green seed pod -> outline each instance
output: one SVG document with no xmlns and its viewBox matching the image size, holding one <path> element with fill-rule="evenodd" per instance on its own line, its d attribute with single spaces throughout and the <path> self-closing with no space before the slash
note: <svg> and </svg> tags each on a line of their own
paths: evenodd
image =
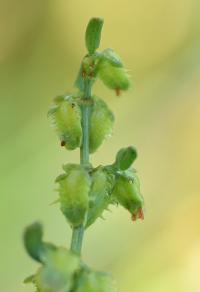
<svg viewBox="0 0 200 292">
<path fill-rule="evenodd" d="M 76 288 L 72 291 L 77 292 L 117 292 L 114 280 L 107 274 L 99 272 L 87 271 L 83 271 L 79 276 L 77 280 Z"/>
<path fill-rule="evenodd" d="M 115 90 L 117 95 L 120 95 L 120 91 L 123 90 L 128 90 L 130 86 L 130 79 L 128 74 L 126 70 L 122 67 L 118 67 L 111 65 L 111 63 L 107 61 L 103 61 L 99 63 L 99 66 L 98 71 L 99 77 L 106 86 L 111 89 Z"/>
<path fill-rule="evenodd" d="M 86 227 L 88 227 L 95 222 L 96 219 L 101 216 L 104 210 L 107 209 L 109 204 L 112 203 L 111 194 L 112 188 L 114 184 L 114 182 L 113 184 L 114 179 L 111 174 L 109 174 L 101 167 L 92 173 L 91 178 L 92 182 L 90 191 L 89 196 L 89 208 L 88 212 L 87 219 Z"/>
<path fill-rule="evenodd" d="M 74 279 L 74 275 L 78 270 L 80 266 L 80 261 L 78 257 L 74 254 L 64 248 L 58 248 L 53 252 L 49 253 L 43 266 L 40 268 L 33 281 L 39 291 L 44 292 L 67 292 L 71 291 L 73 285 Z"/>
<path fill-rule="evenodd" d="M 58 135 L 61 142 L 61 146 L 65 146 L 65 148 L 69 150 L 73 150 L 78 147 L 80 147 L 82 139 L 81 116 L 81 112 L 76 100 L 77 99 L 72 96 L 63 97 L 65 96 L 59 96 L 54 100 L 54 104 L 52 108 L 49 110 L 48 115 L 51 118 L 53 127 L 54 127 Z"/>
<path fill-rule="evenodd" d="M 94 153 L 97 149 L 103 142 L 106 139 L 112 135 L 113 128 L 114 122 L 114 116 L 112 112 L 103 100 L 95 96 L 94 97 L 94 103 L 92 107 L 91 117 L 90 126 L 89 147 L 90 153 Z"/>
<path fill-rule="evenodd" d="M 61 210 L 67 219 L 73 227 L 77 227 L 85 222 L 86 214 L 88 210 L 89 201 L 89 197 L 90 183 L 91 183 L 89 175 L 83 167 L 79 165 L 73 164 L 68 164 L 63 167 L 66 173 L 61 175 L 55 181 L 59 183 L 59 191 Z"/>
<path fill-rule="evenodd" d="M 111 65 L 117 67 L 121 67 L 123 66 L 122 62 L 120 58 L 113 49 L 109 48 L 105 49 L 102 53 L 101 52 L 99 56 L 100 60 L 104 61 L 108 61 L 110 64 Z"/>
<path fill-rule="evenodd" d="M 134 172 L 130 171 L 127 171 L 121 174 L 117 174 L 115 184 L 112 195 L 116 198 L 118 202 L 132 214 L 132 220 L 134 221 L 138 218 L 143 219 L 143 213 L 142 208 L 144 204 L 144 201 L 142 195 L 141 197 L 140 189 L 140 185 L 139 180 L 137 176 Z"/>
</svg>

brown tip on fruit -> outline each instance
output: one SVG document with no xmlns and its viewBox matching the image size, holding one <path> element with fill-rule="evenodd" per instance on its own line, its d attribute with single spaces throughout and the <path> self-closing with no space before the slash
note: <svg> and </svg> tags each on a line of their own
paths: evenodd
<svg viewBox="0 0 200 292">
<path fill-rule="evenodd" d="M 121 94 L 121 90 L 118 88 L 116 88 L 115 91 L 117 96 L 120 96 Z"/>
<path fill-rule="evenodd" d="M 142 209 L 141 207 L 138 211 L 138 218 L 142 220 L 144 220 L 144 214 Z"/>
<path fill-rule="evenodd" d="M 142 208 L 140 208 L 137 212 L 137 213 L 132 214 L 132 221 L 136 221 L 138 219 L 144 220 L 144 214 Z"/>
<path fill-rule="evenodd" d="M 137 219 L 137 214 L 132 214 L 132 221 L 136 221 Z"/>
<path fill-rule="evenodd" d="M 65 141 L 61 141 L 61 147 L 65 146 L 66 142 L 65 144 Z"/>
</svg>

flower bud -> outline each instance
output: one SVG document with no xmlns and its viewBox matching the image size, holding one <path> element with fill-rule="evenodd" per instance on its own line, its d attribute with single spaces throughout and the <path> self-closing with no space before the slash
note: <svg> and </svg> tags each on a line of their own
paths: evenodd
<svg viewBox="0 0 200 292">
<path fill-rule="evenodd" d="M 64 248 L 57 248 L 54 252 L 49 253 L 44 264 L 39 270 L 35 277 L 34 282 L 39 292 L 70 292 L 72 288 L 74 281 L 74 276 L 75 272 L 79 269 L 80 264 L 80 260 L 76 255 L 71 253 L 71 252 Z"/>
<path fill-rule="evenodd" d="M 63 167 L 66 173 L 61 175 L 55 181 L 59 183 L 59 188 L 60 204 L 62 212 L 73 227 L 77 227 L 85 222 L 86 214 L 88 210 L 89 200 L 89 196 L 88 198 L 90 187 L 90 178 L 87 172 L 82 166 L 74 164 L 68 164 Z"/>
<path fill-rule="evenodd" d="M 117 175 L 115 184 L 112 195 L 116 198 L 118 202 L 132 214 L 132 220 L 134 221 L 139 218 L 142 219 L 144 218 L 142 209 L 144 202 L 142 195 L 141 197 L 140 189 L 140 185 L 139 180 L 136 174 L 130 171 L 126 171 L 126 172 Z"/>
<path fill-rule="evenodd" d="M 128 90 L 130 86 L 130 79 L 128 74 L 124 67 L 118 67 L 111 65 L 111 63 L 107 61 L 103 61 L 99 63 L 99 67 L 98 70 L 99 77 L 106 86 L 111 89 L 115 90 L 117 95 L 120 95 L 120 91 L 123 90 Z"/>
<path fill-rule="evenodd" d="M 61 142 L 61 146 L 65 146 L 66 149 L 71 150 L 76 149 L 74 148 L 80 147 L 82 139 L 81 117 L 81 113 L 80 108 L 76 101 L 76 99 L 72 96 L 63 97 L 65 96 L 59 96 L 54 100 L 54 104 L 52 108 L 49 110 L 48 115 L 51 118 L 53 127 L 54 127 L 58 135 Z"/>
<path fill-rule="evenodd" d="M 114 164 L 118 170 L 125 170 L 129 169 L 132 164 L 137 157 L 137 152 L 135 148 L 131 146 L 128 146 L 130 147 L 120 149 L 117 154 L 115 163 Z"/>
<path fill-rule="evenodd" d="M 96 48 L 97 50 L 100 44 L 101 36 L 101 32 L 103 24 L 103 19 L 99 18 L 91 18 L 87 26 L 85 36 L 86 46 L 90 55 L 96 52 Z"/>
<path fill-rule="evenodd" d="M 90 153 L 94 153 L 97 149 L 103 142 L 106 139 L 112 134 L 114 122 L 114 116 L 112 112 L 103 100 L 95 96 L 94 99 L 94 103 L 92 108 L 90 124 L 89 148 L 90 152 Z"/>
<path fill-rule="evenodd" d="M 96 219 L 101 216 L 104 210 L 107 209 L 108 205 L 113 202 L 112 201 L 111 196 L 111 192 L 113 185 L 113 180 L 111 174 L 106 173 L 102 167 L 100 167 L 91 174 L 91 180 L 92 180 L 90 193 L 89 194 L 89 208 L 88 212 L 87 219 L 86 227 L 88 227 L 95 222 Z"/>
<path fill-rule="evenodd" d="M 30 256 L 37 261 L 41 262 L 41 253 L 43 245 L 42 241 L 43 233 L 42 225 L 40 223 L 36 222 L 27 227 L 24 233 L 24 244 L 27 251 Z"/>
<path fill-rule="evenodd" d="M 27 251 L 30 256 L 35 260 L 42 263 L 45 261 L 46 255 L 50 252 L 54 251 L 56 248 L 53 244 L 49 243 L 43 242 L 43 228 L 41 224 L 37 222 L 36 222 L 26 227 L 24 234 L 24 244 Z"/>
<path fill-rule="evenodd" d="M 107 274 L 99 272 L 87 271 L 83 271 L 79 276 L 77 282 L 77 284 L 75 290 L 72 291 L 77 292 L 81 292 L 85 291 L 90 292 L 114 292 L 118 291 L 116 289 L 115 283 L 111 277 Z"/>
</svg>

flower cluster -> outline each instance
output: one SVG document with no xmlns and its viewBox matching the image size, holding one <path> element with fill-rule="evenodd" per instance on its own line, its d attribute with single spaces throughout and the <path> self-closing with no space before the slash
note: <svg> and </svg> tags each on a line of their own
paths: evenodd
<svg viewBox="0 0 200 292">
<path fill-rule="evenodd" d="M 34 259 L 38 261 L 41 265 L 37 272 L 23 281 L 26 283 L 32 283 L 35 287 L 37 292 L 84 292 L 116 292 L 115 282 L 109 274 L 93 271 L 81 261 L 80 257 L 63 247 L 57 247 L 51 244 L 42 241 L 43 233 L 42 226 L 38 223 L 34 223 L 26 229 L 24 234 L 25 242 L 25 246 L 28 252 Z"/>
<path fill-rule="evenodd" d="M 120 205 L 127 209 L 132 215 L 132 219 L 135 220 L 138 218 L 143 219 L 143 213 L 142 209 L 143 205 L 143 198 L 140 192 L 140 186 L 139 179 L 134 169 L 130 168 L 137 155 L 136 150 L 132 147 L 128 147 L 120 150 L 117 155 L 115 163 L 107 166 L 98 166 L 96 169 L 91 166 L 86 169 L 81 165 L 77 164 L 68 164 L 63 166 L 64 173 L 57 177 L 56 181 L 59 185 L 58 189 L 60 206 L 62 212 L 72 227 L 77 227 L 83 224 L 86 228 L 95 222 L 97 218 L 102 216 L 103 211 L 108 209 L 110 204 Z"/>
<path fill-rule="evenodd" d="M 37 292 L 112 292 L 117 291 L 112 278 L 106 273 L 93 271 L 80 259 L 81 248 L 84 231 L 96 221 L 110 205 L 120 205 L 129 211 L 133 221 L 144 218 L 143 209 L 144 201 L 140 191 L 139 179 L 132 165 L 137 157 L 136 149 L 131 146 L 122 149 L 117 153 L 114 163 L 110 165 L 102 165 L 95 167 L 89 162 L 89 154 L 96 152 L 103 142 L 112 135 L 114 122 L 114 115 L 103 99 L 92 94 L 91 90 L 95 81 L 99 79 L 110 89 L 114 90 L 117 95 L 130 87 L 130 81 L 128 73 L 118 55 L 110 47 L 100 52 L 96 50 L 99 48 L 103 23 L 102 19 L 92 18 L 87 26 L 85 38 L 88 53 L 83 59 L 75 82 L 76 92 L 69 94 L 57 96 L 54 100 L 48 114 L 62 146 L 69 150 L 80 148 L 81 159 L 80 164 L 70 163 L 63 165 L 63 173 L 58 176 L 55 181 L 58 187 L 58 201 L 62 213 L 73 230 L 71 248 L 70 250 L 43 241 L 43 232 L 42 227 L 39 223 L 35 223 L 26 228 L 24 235 L 24 242 L 26 250 L 32 258 L 40 263 L 40 267 L 34 275 L 27 278 L 25 282 L 34 284 Z"/>
<path fill-rule="evenodd" d="M 81 107 L 83 104 L 81 93 L 80 94 L 76 94 L 72 95 L 65 95 L 56 97 L 53 104 L 48 112 L 48 116 L 49 116 L 61 142 L 61 146 L 65 146 L 65 148 L 69 150 L 73 150 L 80 147 L 82 142 L 82 131 L 81 124 L 82 116 Z M 103 100 L 97 96 L 93 96 L 89 103 L 90 111 L 90 117 L 89 140 L 89 152 L 92 153 L 96 151 L 106 138 L 112 135 L 114 120 L 114 116 L 112 112 Z"/>
</svg>

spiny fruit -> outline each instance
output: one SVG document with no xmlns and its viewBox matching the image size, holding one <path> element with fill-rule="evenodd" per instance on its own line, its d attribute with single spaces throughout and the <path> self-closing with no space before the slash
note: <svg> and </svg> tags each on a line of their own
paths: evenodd
<svg viewBox="0 0 200 292">
<path fill-rule="evenodd" d="M 82 139 L 81 116 L 81 112 L 80 108 L 77 103 L 76 98 L 71 95 L 67 96 L 59 96 L 55 98 L 54 103 L 50 110 L 49 109 L 48 116 L 51 118 L 53 127 L 54 127 L 58 135 L 61 142 L 61 146 L 65 146 L 65 148 L 69 150 L 73 150 L 78 147 L 80 147 Z"/>
<path fill-rule="evenodd" d="M 112 134 L 114 122 L 114 116 L 112 112 L 108 107 L 104 101 L 100 98 L 96 96 L 93 97 L 94 102 L 92 108 L 90 122 L 89 148 L 90 152 L 91 153 L 95 152 L 105 139 L 107 139 Z"/>
<path fill-rule="evenodd" d="M 107 209 L 109 204 L 112 203 L 111 193 L 113 185 L 113 181 L 114 179 L 111 174 L 107 174 L 103 167 L 100 167 L 92 173 L 91 176 L 92 183 L 89 195 L 89 208 L 88 212 L 87 219 L 86 227 L 88 227 L 95 222 L 96 219 L 102 215 L 103 211 Z"/>
<path fill-rule="evenodd" d="M 99 63 L 98 74 L 99 77 L 105 85 L 109 88 L 115 90 L 117 95 L 120 95 L 120 91 L 123 90 L 128 90 L 130 86 L 130 79 L 128 74 L 125 68 L 123 67 L 121 67 L 113 66 L 110 62 L 106 61 L 102 61 Z"/>
<path fill-rule="evenodd" d="M 132 171 L 129 170 L 124 172 L 116 174 L 116 179 L 114 188 L 112 194 L 122 206 L 128 210 L 132 215 L 132 220 L 134 221 L 139 218 L 143 220 L 143 212 L 142 207 L 143 209 L 144 202 L 143 198 L 140 192 L 140 185 L 139 180 L 136 174 Z"/>
<path fill-rule="evenodd" d="M 79 99 L 75 97 L 71 96 L 63 97 L 65 96 L 60 96 L 55 99 L 54 106 L 50 110 L 48 114 L 52 118 L 52 123 L 59 137 L 61 142 L 61 146 L 65 146 L 67 150 L 72 150 L 76 148 L 81 146 L 82 139 L 81 116 L 81 107 L 79 103 Z M 91 111 L 90 136 L 89 134 L 89 150 L 91 154 L 96 151 L 106 138 L 108 138 L 112 133 L 114 121 L 114 116 L 112 112 L 101 98 L 93 96 L 93 103 Z"/>
<path fill-rule="evenodd" d="M 77 284 L 75 289 L 72 291 L 77 292 L 102 292 L 114 292 L 118 291 L 116 289 L 115 283 L 111 277 L 107 274 L 99 272 L 87 271 L 83 271 L 79 276 L 77 280 Z"/>
<path fill-rule="evenodd" d="M 73 227 L 77 227 L 85 222 L 86 216 L 88 210 L 89 200 L 89 193 L 91 181 L 87 171 L 80 165 L 72 164 L 68 164 L 63 167 L 65 171 L 65 173 L 59 176 L 56 180 L 59 184 L 59 190 L 60 202 L 61 210 L 67 219 Z"/>
<path fill-rule="evenodd" d="M 38 271 L 33 280 L 33 282 L 39 291 L 44 292 L 70 292 L 73 285 L 75 272 L 79 269 L 80 264 L 80 260 L 77 256 L 66 249 L 59 246 L 55 251 L 49 253 L 44 264 L 42 266 Z"/>
</svg>

